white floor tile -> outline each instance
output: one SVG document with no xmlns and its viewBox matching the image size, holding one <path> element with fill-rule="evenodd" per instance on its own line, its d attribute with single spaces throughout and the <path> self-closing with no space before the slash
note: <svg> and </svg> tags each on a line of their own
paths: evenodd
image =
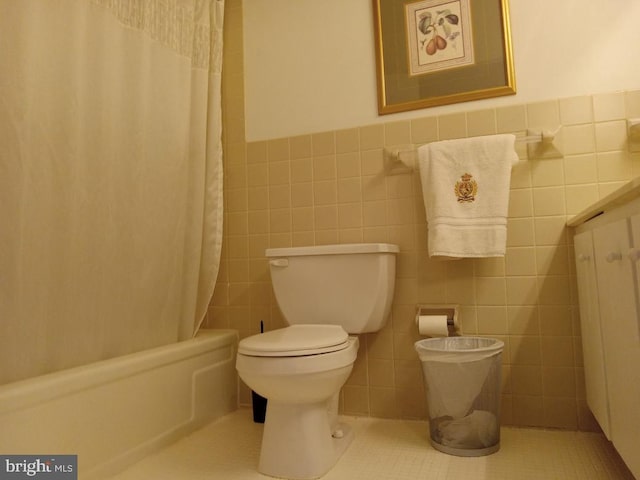
<svg viewBox="0 0 640 480">
<path fill-rule="evenodd" d="M 483 457 L 469 458 L 450 456 L 437 451 L 429 444 L 427 422 L 382 419 L 361 417 L 344 417 L 354 430 L 355 439 L 336 466 L 324 476 L 322 480 L 409 480 L 418 479 L 441 480 L 530 480 L 605 480 L 634 480 L 604 435 L 592 433 L 501 427 L 501 448 L 497 453 Z M 253 424 L 250 410 L 241 409 L 222 418 L 114 476 L 111 480 L 209 480 L 213 479 L 236 480 L 268 479 L 256 471 L 263 425 Z"/>
</svg>

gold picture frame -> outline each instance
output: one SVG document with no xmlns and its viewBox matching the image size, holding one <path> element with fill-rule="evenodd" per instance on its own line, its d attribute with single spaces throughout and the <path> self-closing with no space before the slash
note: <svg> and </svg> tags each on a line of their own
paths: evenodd
<svg viewBox="0 0 640 480">
<path fill-rule="evenodd" d="M 516 92 L 508 6 L 508 0 L 373 0 L 377 73 L 378 111 L 380 115 L 513 94 Z"/>
</svg>

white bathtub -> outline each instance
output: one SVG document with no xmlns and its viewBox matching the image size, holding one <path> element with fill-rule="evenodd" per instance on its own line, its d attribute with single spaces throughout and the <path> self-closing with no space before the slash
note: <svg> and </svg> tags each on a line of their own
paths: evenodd
<svg viewBox="0 0 640 480">
<path fill-rule="evenodd" d="M 235 330 L 204 330 L 190 340 L 5 385 L 0 387 L 0 454 L 25 454 L 46 455 L 77 454 L 79 479 L 104 478 L 209 422 L 237 409 L 237 378 L 234 365 L 238 336 Z"/>
</svg>

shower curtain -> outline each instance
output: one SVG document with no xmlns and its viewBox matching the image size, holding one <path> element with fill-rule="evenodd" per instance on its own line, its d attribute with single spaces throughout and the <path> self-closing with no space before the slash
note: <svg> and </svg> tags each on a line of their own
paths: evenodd
<svg viewBox="0 0 640 480">
<path fill-rule="evenodd" d="M 206 313 L 218 271 L 222 238 L 221 80 L 223 0 L 0 0 L 0 384 L 191 338 Z"/>
</svg>

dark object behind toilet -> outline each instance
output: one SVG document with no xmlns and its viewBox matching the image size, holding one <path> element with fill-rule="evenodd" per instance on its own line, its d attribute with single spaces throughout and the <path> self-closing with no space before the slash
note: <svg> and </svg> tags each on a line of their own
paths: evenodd
<svg viewBox="0 0 640 480">
<path fill-rule="evenodd" d="M 266 414 L 267 403 L 267 399 L 252 390 L 253 421 L 256 423 L 264 423 Z M 263 320 L 260 323 L 260 333 L 263 333 L 264 329 Z"/>
</svg>

